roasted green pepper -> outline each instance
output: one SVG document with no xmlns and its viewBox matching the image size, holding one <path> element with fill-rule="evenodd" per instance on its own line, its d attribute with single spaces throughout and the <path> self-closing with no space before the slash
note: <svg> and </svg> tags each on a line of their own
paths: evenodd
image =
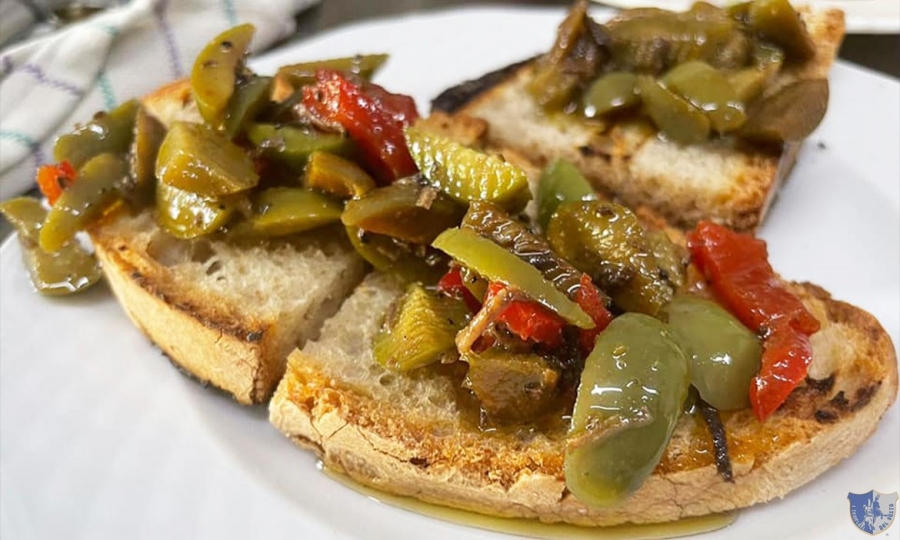
<svg viewBox="0 0 900 540">
<path fill-rule="evenodd" d="M 582 97 L 583 114 L 589 118 L 606 115 L 611 112 L 627 109 L 639 105 L 641 101 L 637 89 L 637 77 L 634 73 L 618 71 L 607 73 L 597 79 L 587 88 Z"/>
<path fill-rule="evenodd" d="M 51 252 L 58 250 L 74 238 L 76 234 L 102 215 L 109 207 L 122 197 L 116 186 L 121 186 L 128 173 L 128 164 L 125 157 L 109 153 L 103 153 L 91 159 L 78 172 L 75 180 L 56 201 L 48 214 L 40 233 L 40 246 L 44 251 Z"/>
<path fill-rule="evenodd" d="M 213 128 L 219 128 L 225 117 L 227 106 L 234 92 L 238 75 L 244 70 L 244 58 L 248 52 L 255 30 L 252 24 L 243 24 L 227 30 L 217 36 L 204 47 L 195 60 L 190 77 L 192 92 L 200 113 L 204 120 Z"/>
<path fill-rule="evenodd" d="M 720 410 L 734 410 L 750 407 L 749 392 L 751 381 L 759 371 L 762 350 L 759 338 L 721 306 L 709 300 L 685 295 L 676 297 L 662 309 L 670 326 L 676 333 L 691 359 L 690 377 L 691 383 L 707 403 Z"/>
<path fill-rule="evenodd" d="M 232 232 L 236 237 L 247 238 L 268 238 L 289 235 L 339 222 L 343 208 L 339 202 L 315 191 L 304 188 L 276 187 L 267 189 L 256 195 L 254 207 L 256 212 L 246 220 L 235 225 Z"/>
<path fill-rule="evenodd" d="M 643 314 L 627 313 L 618 317 L 599 335 L 594 348 L 586 360 L 572 416 L 565 457 L 565 476 L 567 488 L 585 504 L 596 506 L 612 506 L 625 499 L 640 487 L 660 460 L 682 410 L 688 389 L 688 358 L 671 329 L 663 322 Z"/>
<path fill-rule="evenodd" d="M 554 251 L 577 268 L 591 276 L 598 285 L 609 293 L 615 304 L 626 311 L 634 311 L 654 315 L 673 296 L 672 288 L 661 275 L 659 265 L 648 244 L 643 229 L 634 214 L 626 208 L 615 203 L 595 202 L 574 202 L 561 205 L 550 221 L 547 238 Z"/>
<path fill-rule="evenodd" d="M 594 322 L 582 309 L 549 281 L 545 279 L 539 270 L 493 242 L 467 229 L 449 229 L 436 238 L 432 245 L 448 254 L 452 258 L 486 278 L 492 281 L 500 282 L 515 290 L 519 291 L 553 311 L 571 324 L 585 329 L 594 328 Z"/>
<path fill-rule="evenodd" d="M 743 106 L 737 94 L 723 73 L 703 61 L 690 61 L 678 65 L 669 71 L 662 79 L 663 85 L 688 101 L 709 118 L 712 129 L 720 133 L 733 131 L 741 127 L 746 119 Z"/>
<path fill-rule="evenodd" d="M 351 154 L 353 150 L 353 143 L 349 138 L 339 134 L 331 133 L 323 133 L 312 128 L 302 127 L 278 126 L 271 124 L 251 124 L 247 129 L 246 135 L 253 144 L 260 149 L 265 157 L 284 163 L 297 173 L 302 173 L 311 154 L 316 151 L 324 151 L 339 155 L 346 156 Z"/>
<path fill-rule="evenodd" d="M 200 124 L 177 122 L 172 125 L 161 145 L 156 162 L 156 173 L 159 181 L 180 189 L 192 192 L 206 198 L 214 198 L 247 190 L 257 185 L 259 178 L 252 160 L 246 152 L 223 135 Z"/>
<path fill-rule="evenodd" d="M 234 138 L 251 122 L 255 120 L 258 114 L 266 108 L 271 102 L 272 77 L 250 76 L 244 79 L 239 80 L 225 110 L 224 120 L 222 126 L 225 135 L 230 138 Z"/>
<path fill-rule="evenodd" d="M 303 180 L 306 187 L 320 190 L 341 199 L 358 198 L 376 187 L 374 179 L 354 162 L 329 152 L 317 150 L 312 152 L 309 156 L 305 171 Z"/>
<path fill-rule="evenodd" d="M 68 161 L 77 171 L 92 158 L 102 153 L 124 154 L 128 152 L 132 143 L 136 115 L 141 107 L 138 101 L 131 100 L 126 102 L 109 112 L 100 112 L 87 124 L 77 129 L 73 132 L 62 135 L 56 140 L 53 150 L 54 160 L 58 162 Z"/>
<path fill-rule="evenodd" d="M 418 282 L 426 284 L 435 284 L 446 271 L 446 260 L 435 256 L 436 252 L 431 252 L 424 246 L 413 247 L 387 236 L 369 232 L 353 227 L 347 227 L 346 231 L 352 245 L 357 253 L 377 270 L 387 274 L 396 275 L 409 282 Z"/>
<path fill-rule="evenodd" d="M 446 195 L 432 187 L 423 187 L 414 182 L 399 181 L 390 185 L 372 190 L 358 198 L 347 202 L 341 220 L 345 225 L 360 228 L 364 230 L 393 237 L 416 244 L 429 244 L 443 231 L 458 224 L 465 213 L 465 209 Z"/>
<path fill-rule="evenodd" d="M 122 192 L 128 201 L 138 206 L 152 202 L 154 195 L 154 186 L 156 182 L 155 166 L 159 150 L 166 133 L 165 127 L 141 106 L 136 116 L 134 126 L 134 136 L 129 155 L 130 159 L 130 174 L 129 179 Z"/>
<path fill-rule="evenodd" d="M 222 228 L 228 223 L 235 212 L 237 202 L 227 199 L 220 200 L 206 198 L 193 192 L 177 188 L 158 181 L 156 185 L 156 219 L 161 228 L 173 236 L 184 239 L 189 239 L 209 234 Z"/>
<path fill-rule="evenodd" d="M 473 392 L 479 400 L 483 412 L 491 422 L 499 424 L 532 421 L 553 403 L 560 377 L 559 372 L 551 368 L 547 361 L 534 353 L 514 353 L 493 347 L 480 353 L 469 352 L 462 359 L 469 364 L 463 386 Z"/>
<path fill-rule="evenodd" d="M 413 284 L 399 301 L 395 318 L 376 336 L 373 351 L 376 361 L 387 368 L 400 371 L 407 371 L 422 367 L 440 360 L 443 355 L 455 351 L 455 335 L 467 324 L 469 313 L 468 309 L 463 302 L 457 299 L 431 293 L 418 284 Z"/>
<path fill-rule="evenodd" d="M 542 230 L 546 231 L 550 218 L 562 202 L 597 200 L 596 193 L 586 179 L 578 169 L 568 161 L 561 159 L 557 159 L 545 168 L 540 175 L 537 193 L 537 220 Z"/>
<path fill-rule="evenodd" d="M 710 120 L 701 110 L 694 106 L 687 100 L 668 89 L 659 82 L 647 77 L 638 77 L 638 85 L 645 109 L 649 116 L 666 137 L 680 144 L 696 144 L 708 139 L 710 131 Z"/>
<path fill-rule="evenodd" d="M 520 168 L 495 155 L 486 154 L 464 146 L 447 138 L 410 126 L 405 132 L 406 140 L 412 157 L 422 174 L 437 187 L 455 199 L 463 203 L 475 201 L 488 201 L 502 206 L 511 211 L 520 211 L 531 197 L 526 173 Z"/>
<path fill-rule="evenodd" d="M 282 66 L 277 71 L 278 76 L 285 78 L 294 88 L 298 88 L 315 83 L 315 72 L 321 69 L 334 70 L 347 72 L 367 80 L 371 79 L 373 75 L 384 63 L 388 58 L 388 54 L 371 54 L 299 63 Z"/>
<path fill-rule="evenodd" d="M 743 138 L 759 142 L 774 144 L 802 140 L 812 133 L 820 123 L 827 111 L 829 88 L 827 79 L 804 79 L 792 83 L 782 88 L 777 92 L 758 101 L 749 111 L 747 121 L 737 134 Z"/>
<path fill-rule="evenodd" d="M 801 62 L 811 59 L 816 54 L 816 48 L 803 22 L 788 0 L 752 0 L 747 9 L 747 23 L 751 29 L 759 33 L 783 48 L 790 59 Z"/>
<path fill-rule="evenodd" d="M 84 250 L 77 241 L 71 241 L 64 244 L 56 251 L 49 253 L 40 248 L 40 230 L 46 220 L 47 212 L 36 198 L 20 197 L 5 201 L 0 206 L 0 211 L 16 229 L 23 252 L 23 259 L 33 284 L 39 293 L 52 296 L 72 294 L 87 289 L 98 281 L 103 275 L 95 258 Z"/>
</svg>

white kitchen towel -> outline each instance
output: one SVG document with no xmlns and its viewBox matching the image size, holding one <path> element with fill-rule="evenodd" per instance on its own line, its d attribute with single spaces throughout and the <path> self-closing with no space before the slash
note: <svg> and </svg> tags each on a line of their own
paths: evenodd
<svg viewBox="0 0 900 540">
<path fill-rule="evenodd" d="M 0 201 L 19 194 L 33 187 L 36 167 L 52 161 L 52 144 L 56 136 L 90 119 L 94 112 L 110 109 L 126 100 L 143 95 L 165 83 L 188 75 L 194 58 L 205 44 L 221 31 L 247 21 L 257 26 L 252 49 L 259 51 L 294 31 L 294 14 L 321 0 L 132 0 L 126 4 L 66 27 L 46 36 L 0 51 Z"/>
</svg>

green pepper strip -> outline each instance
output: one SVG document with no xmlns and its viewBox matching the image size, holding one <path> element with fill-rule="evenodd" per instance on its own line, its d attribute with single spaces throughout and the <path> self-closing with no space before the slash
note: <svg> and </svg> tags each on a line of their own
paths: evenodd
<svg viewBox="0 0 900 540">
<path fill-rule="evenodd" d="M 512 288 L 520 290 L 529 297 L 555 312 L 568 322 L 580 328 L 589 329 L 594 327 L 594 321 L 577 304 L 570 300 L 551 283 L 544 278 L 538 269 L 530 265 L 491 241 L 481 237 L 472 231 L 454 228 L 445 231 L 435 239 L 432 246 L 443 251 L 467 267 L 488 279 L 503 283 Z"/>
</svg>

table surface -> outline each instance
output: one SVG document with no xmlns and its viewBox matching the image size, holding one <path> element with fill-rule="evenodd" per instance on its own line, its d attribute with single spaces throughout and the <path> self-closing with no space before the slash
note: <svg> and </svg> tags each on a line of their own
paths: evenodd
<svg viewBox="0 0 900 540">
<path fill-rule="evenodd" d="M 360 21 L 401 15 L 407 13 L 467 6 L 512 6 L 557 7 L 564 9 L 572 4 L 572 0 L 515 0 L 338 0 L 322 0 L 320 4 L 302 12 L 296 16 L 297 28 L 295 33 L 282 43 L 304 39 L 340 26 Z M 900 34 L 869 35 L 846 35 L 839 55 L 841 59 L 896 77 L 900 77 Z M 0 240 L 4 239 L 11 231 L 6 219 L 0 219 Z"/>
</svg>

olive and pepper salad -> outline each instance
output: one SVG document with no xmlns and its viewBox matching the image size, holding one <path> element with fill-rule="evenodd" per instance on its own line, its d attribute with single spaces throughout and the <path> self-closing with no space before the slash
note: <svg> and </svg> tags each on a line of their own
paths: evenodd
<svg viewBox="0 0 900 540">
<path fill-rule="evenodd" d="M 667 139 L 682 144 L 695 144 L 717 137 L 733 136 L 740 140 L 771 145 L 804 139 L 816 128 L 826 111 L 828 99 L 827 79 L 805 79 L 771 89 L 772 83 L 783 69 L 810 61 L 816 54 L 816 48 L 804 24 L 788 0 L 752 0 L 721 8 L 700 1 L 683 13 L 650 8 L 625 10 L 603 25 L 595 22 L 587 14 L 587 0 L 579 0 L 561 25 L 553 48 L 537 60 L 527 91 L 547 112 L 563 111 L 596 120 L 630 118 L 648 118 Z"/>
<path fill-rule="evenodd" d="M 391 93 L 367 80 L 386 57 L 366 56 L 286 66 L 273 78 L 254 75 L 242 63 L 254 29 L 244 24 L 218 35 L 198 56 L 189 83 L 204 123 L 162 126 L 136 101 L 126 103 L 56 141 L 56 164 L 40 169 L 37 181 L 51 205 L 49 212 L 35 199 L 15 199 L 0 206 L 18 229 L 36 286 L 48 294 L 84 288 L 100 277 L 96 265 L 74 236 L 116 205 L 141 209 L 154 205 L 159 228 L 183 240 L 213 235 L 233 242 L 263 242 L 333 224 L 342 226 L 355 250 L 376 269 L 408 281 L 408 290 L 390 308 L 372 346 L 375 359 L 388 368 L 404 372 L 456 365 L 462 392 L 477 404 L 483 427 L 524 425 L 562 408 L 569 423 L 565 464 L 567 486 L 584 503 L 611 505 L 635 491 L 656 466 L 686 403 L 694 399 L 707 411 L 753 408 L 761 421 L 774 411 L 804 376 L 811 357 L 809 338 L 818 323 L 773 274 L 763 241 L 705 222 L 689 233 L 687 250 L 644 223 L 627 207 L 599 199 L 578 169 L 561 160 L 542 171 L 537 191 L 536 220 L 523 212 L 532 197 L 526 172 L 501 157 L 466 146 L 420 125 L 412 98 Z M 688 264 L 700 271 L 713 294 L 698 294 Z M 286 100 L 272 101 L 272 87 L 282 82 L 292 90 Z"/>
</svg>

